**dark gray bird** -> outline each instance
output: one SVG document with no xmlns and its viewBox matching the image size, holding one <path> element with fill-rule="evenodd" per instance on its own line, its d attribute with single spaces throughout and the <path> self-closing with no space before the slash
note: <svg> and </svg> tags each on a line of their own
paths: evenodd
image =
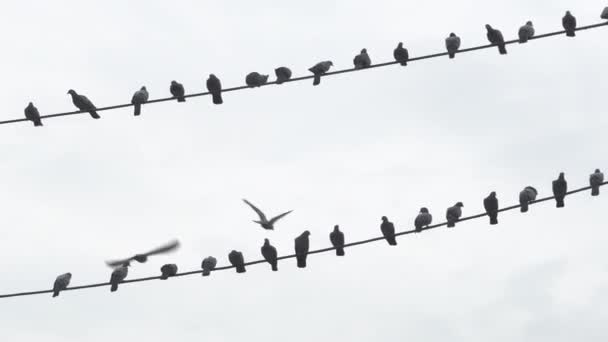
<svg viewBox="0 0 608 342">
<path fill-rule="evenodd" d="M 239 273 L 245 273 L 246 271 L 243 254 L 241 252 L 234 250 L 232 250 L 229 254 L 229 262 L 236 268 L 236 272 Z"/>
<path fill-rule="evenodd" d="M 560 208 L 565 206 L 564 201 L 567 191 L 567 182 L 565 179 L 564 172 L 560 173 L 558 179 L 553 181 L 552 183 L 552 187 L 553 193 L 555 197 L 556 203 L 556 208 Z"/>
<path fill-rule="evenodd" d="M 359 54 L 355 56 L 353 62 L 355 69 L 361 69 L 369 67 L 371 64 L 371 60 L 368 54 L 366 49 L 365 48 L 361 50 L 360 54 Z"/>
<path fill-rule="evenodd" d="M 79 110 L 89 112 L 92 118 L 96 119 L 100 119 L 100 117 L 96 111 L 96 107 L 86 96 L 77 94 L 74 90 L 70 89 L 67 93 L 71 95 L 73 103 Z"/>
<path fill-rule="evenodd" d="M 257 72 L 250 72 L 246 77 L 246 84 L 250 87 L 259 87 L 267 82 L 269 75 L 263 75 Z"/>
<path fill-rule="evenodd" d="M 212 95 L 212 100 L 214 104 L 218 105 L 223 103 L 222 94 L 221 95 L 222 89 L 221 83 L 220 81 L 214 74 L 210 74 L 208 80 L 207 78 L 206 85 L 208 90 Z"/>
<path fill-rule="evenodd" d="M 599 189 L 601 185 L 604 181 L 604 174 L 598 169 L 596 169 L 595 172 L 590 175 L 589 180 L 590 185 L 592 189 L 591 190 L 591 195 L 594 196 L 598 196 L 600 193 L 600 189 Z"/>
<path fill-rule="evenodd" d="M 210 256 L 202 260 L 201 268 L 203 269 L 202 274 L 202 276 L 209 276 L 212 270 L 214 270 L 217 265 L 217 259 L 212 256 Z"/>
<path fill-rule="evenodd" d="M 608 7 L 605 7 L 602 12 L 600 18 L 601 16 L 601 20 L 602 19 L 608 20 Z"/>
<path fill-rule="evenodd" d="M 537 190 L 533 187 L 529 186 L 527 186 L 520 192 L 519 197 L 519 202 L 521 206 L 520 209 L 521 212 L 527 212 L 529 207 L 530 202 L 535 200 L 538 194 Z"/>
<path fill-rule="evenodd" d="M 486 24 L 487 34 L 487 38 L 491 44 L 497 45 L 498 47 L 499 53 L 503 55 L 507 54 L 504 38 L 500 30 L 492 28 L 489 24 Z"/>
<path fill-rule="evenodd" d="M 161 274 L 160 279 L 162 280 L 166 280 L 170 277 L 172 277 L 176 275 L 178 271 L 178 268 L 176 264 L 166 264 L 161 267 Z"/>
<path fill-rule="evenodd" d="M 528 21 L 526 24 L 521 27 L 520 28 L 518 33 L 519 37 L 519 43 L 526 43 L 530 38 L 534 37 L 535 33 L 535 30 L 532 21 Z"/>
<path fill-rule="evenodd" d="M 458 202 L 453 206 L 448 208 L 446 212 L 447 226 L 449 228 L 453 228 L 462 215 L 462 209 L 464 206 L 462 202 Z"/>
<path fill-rule="evenodd" d="M 130 264 L 128 261 L 121 266 L 113 270 L 110 281 L 111 285 L 111 292 L 115 292 L 118 288 L 118 284 L 126 279 L 126 278 L 128 274 L 128 266 L 129 268 Z"/>
<path fill-rule="evenodd" d="M 136 91 L 133 96 L 131 102 L 134 106 L 134 115 L 136 116 L 140 115 L 141 111 L 141 105 L 147 102 L 149 98 L 149 94 L 145 86 L 142 86 L 140 90 Z"/>
<path fill-rule="evenodd" d="M 310 232 L 307 230 L 295 239 L 295 250 L 297 262 L 297 268 L 306 268 L 306 261 L 309 249 L 309 240 Z"/>
<path fill-rule="evenodd" d="M 499 224 L 497 219 L 499 206 L 497 197 L 496 196 L 496 192 L 492 191 L 489 195 L 489 196 L 484 199 L 483 202 L 484 207 L 490 219 L 490 224 L 493 225 Z"/>
<path fill-rule="evenodd" d="M 332 244 L 336 249 L 336 255 L 339 256 L 343 256 L 345 255 L 344 248 L 345 240 L 344 233 L 339 230 L 339 226 L 335 224 L 334 229 L 330 234 L 329 237 Z"/>
<path fill-rule="evenodd" d="M 29 102 L 28 106 L 24 109 L 25 118 L 33 122 L 35 127 L 42 126 L 43 126 L 38 109 L 34 106 L 32 102 Z"/>
<path fill-rule="evenodd" d="M 179 102 L 185 102 L 186 100 L 184 96 L 185 96 L 185 90 L 183 85 L 174 80 L 171 82 L 170 89 L 170 93 L 171 93 L 173 97 L 177 98 L 178 103 Z"/>
<path fill-rule="evenodd" d="M 567 11 L 565 15 L 562 20 L 562 25 L 566 32 L 566 35 L 570 37 L 575 37 L 576 35 L 577 20 L 576 19 L 571 13 L 570 11 Z"/>
<path fill-rule="evenodd" d="M 64 273 L 66 274 L 62 274 L 57 277 L 54 283 L 53 290 L 53 297 L 57 297 L 61 291 L 65 290 L 68 286 L 71 280 L 72 274 L 70 273 Z"/>
<path fill-rule="evenodd" d="M 403 66 L 406 66 L 409 59 L 409 53 L 407 49 L 403 47 L 403 43 L 399 42 L 398 46 L 394 49 L 393 53 L 394 59 L 398 62 Z"/>
<path fill-rule="evenodd" d="M 252 221 L 262 226 L 262 228 L 266 229 L 267 230 L 273 230 L 274 228 L 274 224 L 279 220 L 285 216 L 292 212 L 291 210 L 281 214 L 269 220 L 267 219 L 265 214 L 259 209 L 251 203 L 245 199 L 242 200 L 255 211 L 259 217 L 258 221 L 254 220 Z"/>
<path fill-rule="evenodd" d="M 429 212 L 429 211 L 426 207 L 422 207 L 419 212 L 419 213 L 415 219 L 415 228 L 416 232 L 421 232 L 423 227 L 429 226 L 432 222 L 432 216 Z"/>
<path fill-rule="evenodd" d="M 281 84 L 290 79 L 292 75 L 292 72 L 289 68 L 285 67 L 280 67 L 275 69 L 276 81 L 277 84 Z"/>
<path fill-rule="evenodd" d="M 140 263 L 144 263 L 147 261 L 148 257 L 154 255 L 167 253 L 176 250 L 179 246 L 179 240 L 173 240 L 168 243 L 150 251 L 146 253 L 137 254 L 132 257 L 126 259 L 120 260 L 110 261 L 106 261 L 106 264 L 111 267 L 115 267 L 126 263 L 134 260 Z"/>
<path fill-rule="evenodd" d="M 447 49 L 449 56 L 450 60 L 454 58 L 456 53 L 459 49 L 461 44 L 461 39 L 454 33 L 450 33 L 449 37 L 445 40 L 446 49 Z"/>
<path fill-rule="evenodd" d="M 271 266 L 272 271 L 278 271 L 278 255 L 277 251 L 275 247 L 271 245 L 268 239 L 264 239 L 264 243 L 262 247 L 261 248 L 261 253 L 264 258 Z"/>
<path fill-rule="evenodd" d="M 321 75 L 326 74 L 333 65 L 333 61 L 322 61 L 313 66 L 313 67 L 309 68 L 309 71 L 313 73 L 314 75 L 313 85 L 319 85 L 321 80 Z"/>
<path fill-rule="evenodd" d="M 398 244 L 397 243 L 395 237 L 395 228 L 392 222 L 388 221 L 388 219 L 386 216 L 382 216 L 381 220 L 382 220 L 381 226 L 380 228 L 382 233 L 384 237 L 387 241 L 389 245 L 393 246 Z"/>
</svg>

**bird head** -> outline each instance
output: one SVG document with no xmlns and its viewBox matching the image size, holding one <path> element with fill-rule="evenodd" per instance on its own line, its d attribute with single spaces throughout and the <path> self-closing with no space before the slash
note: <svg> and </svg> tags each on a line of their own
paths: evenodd
<svg viewBox="0 0 608 342">
<path fill-rule="evenodd" d="M 67 94 L 74 95 L 77 93 L 72 89 L 71 89 L 69 90 L 68 90 Z"/>
<path fill-rule="evenodd" d="M 209 78 L 213 78 L 212 79 L 217 77 L 213 74 L 209 74 Z"/>
<path fill-rule="evenodd" d="M 464 207 L 463 203 L 461 202 L 457 202 L 455 206 L 458 207 Z"/>
<path fill-rule="evenodd" d="M 148 258 L 147 255 L 143 254 L 138 254 L 134 256 L 133 259 L 140 263 L 144 263 L 146 262 Z"/>
<path fill-rule="evenodd" d="M 335 225 L 334 228 L 334 232 L 340 231 L 339 230 L 339 225 Z"/>
<path fill-rule="evenodd" d="M 264 240 L 264 244 L 265 246 L 269 245 L 269 239 L 265 238 Z"/>
<path fill-rule="evenodd" d="M 142 86 L 140 90 L 144 91 L 148 91 L 147 90 L 145 86 Z"/>
<path fill-rule="evenodd" d="M 601 172 L 600 169 L 596 169 L 595 172 L 596 173 L 600 173 Z"/>
<path fill-rule="evenodd" d="M 362 54 L 367 53 L 367 49 L 365 48 L 364 47 L 361 51 Z"/>
<path fill-rule="evenodd" d="M 491 31 L 492 29 L 491 25 L 487 24 L 485 26 L 488 31 Z"/>
<path fill-rule="evenodd" d="M 172 85 L 176 85 L 178 83 L 174 80 L 172 81 L 171 82 Z"/>
<path fill-rule="evenodd" d="M 382 216 L 382 218 L 381 218 L 383 222 L 386 222 L 388 220 L 386 216 Z"/>
<path fill-rule="evenodd" d="M 570 11 L 566 11 L 566 15 L 571 15 L 571 12 Z"/>
<path fill-rule="evenodd" d="M 494 191 L 492 191 L 489 196 L 492 198 L 495 198 L 496 196 L 496 192 Z"/>
<path fill-rule="evenodd" d="M 402 48 L 403 46 L 403 42 L 399 42 L 398 47 L 398 48 Z"/>
<path fill-rule="evenodd" d="M 526 25 L 530 26 L 534 26 L 533 25 L 532 21 L 528 21 L 527 20 Z"/>
<path fill-rule="evenodd" d="M 327 61 L 328 65 L 333 66 L 333 62 L 331 61 Z"/>
<path fill-rule="evenodd" d="M 32 102 L 29 102 L 28 107 L 33 107 L 34 106 Z"/>
<path fill-rule="evenodd" d="M 452 34 L 451 32 L 449 36 L 452 37 L 456 37 L 456 34 L 452 32 Z"/>
<path fill-rule="evenodd" d="M 66 278 L 69 280 L 70 280 L 72 276 L 73 275 L 69 272 L 65 274 Z"/>
<path fill-rule="evenodd" d="M 564 172 L 561 172 L 559 175 L 558 179 L 560 180 L 564 180 L 565 174 L 564 176 Z"/>
<path fill-rule="evenodd" d="M 422 207 L 420 210 L 421 213 L 429 213 L 429 211 L 426 207 Z"/>
</svg>

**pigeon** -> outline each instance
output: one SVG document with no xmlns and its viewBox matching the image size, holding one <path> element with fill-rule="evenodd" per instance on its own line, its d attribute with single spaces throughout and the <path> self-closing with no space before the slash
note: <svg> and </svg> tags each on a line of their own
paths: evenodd
<svg viewBox="0 0 608 342">
<path fill-rule="evenodd" d="M 455 227 L 455 223 L 459 220 L 462 214 L 462 207 L 464 206 L 462 202 L 458 202 L 453 206 L 448 208 L 446 212 L 446 218 L 448 222 L 447 225 L 448 228 L 452 228 Z"/>
<path fill-rule="evenodd" d="M 292 72 L 289 68 L 285 67 L 280 67 L 275 69 L 276 80 L 276 84 L 281 84 L 290 79 L 292 75 Z"/>
<path fill-rule="evenodd" d="M 499 206 L 498 204 L 498 200 L 496 197 L 496 192 L 492 191 L 489 195 L 489 196 L 484 199 L 483 202 L 484 207 L 490 219 L 490 224 L 493 225 L 499 224 L 497 219 Z"/>
<path fill-rule="evenodd" d="M 458 51 L 460 47 L 461 43 L 461 39 L 454 33 L 450 33 L 449 37 L 445 39 L 446 50 L 447 48 L 448 54 L 450 59 L 454 59 L 456 51 Z"/>
<path fill-rule="evenodd" d="M 161 267 L 161 274 L 160 279 L 162 280 L 166 280 L 170 277 L 172 277 L 176 275 L 178 271 L 178 268 L 176 264 L 166 264 Z"/>
<path fill-rule="evenodd" d="M 321 75 L 322 75 L 328 72 L 331 66 L 333 66 L 333 62 L 331 61 L 322 61 L 310 68 L 308 70 L 314 74 L 313 86 L 314 85 L 319 85 L 321 80 Z"/>
<path fill-rule="evenodd" d="M 608 7 L 605 7 L 602 12 L 600 18 L 601 16 L 601 20 L 602 19 L 608 20 Z"/>
<path fill-rule="evenodd" d="M 335 224 L 334 229 L 330 234 L 329 237 L 332 244 L 336 249 L 336 255 L 339 256 L 345 256 L 344 247 L 345 242 L 344 233 L 339 230 L 339 226 Z"/>
<path fill-rule="evenodd" d="M 246 271 L 245 267 L 243 254 L 241 252 L 234 250 L 232 250 L 229 254 L 229 260 L 232 265 L 236 268 L 236 272 L 239 273 L 245 273 Z"/>
<path fill-rule="evenodd" d="M 32 121 L 36 127 L 41 126 L 43 126 L 38 109 L 34 106 L 32 102 L 29 102 L 28 106 L 24 109 L 25 117 L 26 119 Z"/>
<path fill-rule="evenodd" d="M 537 196 L 538 192 L 537 191 L 534 187 L 528 186 L 521 191 L 519 195 L 520 211 L 523 212 L 527 212 L 528 210 L 529 204 L 530 202 L 535 200 Z"/>
<path fill-rule="evenodd" d="M 592 189 L 591 190 L 591 195 L 594 196 L 598 196 L 600 193 L 600 189 L 599 191 L 600 186 L 604 181 L 604 174 L 598 169 L 596 169 L 595 172 L 590 175 L 589 180 L 590 185 Z"/>
<path fill-rule="evenodd" d="M 185 96 L 185 92 L 184 87 L 181 83 L 179 83 L 174 80 L 171 82 L 170 89 L 170 93 L 176 98 L 178 102 L 185 102 L 186 100 L 184 96 Z"/>
<path fill-rule="evenodd" d="M 259 87 L 267 82 L 269 75 L 263 75 L 257 72 L 250 72 L 246 77 L 246 84 L 250 87 Z"/>
<path fill-rule="evenodd" d="M 126 279 L 126 278 L 128 274 L 128 268 L 131 264 L 129 262 L 125 262 L 123 265 L 113 270 L 110 281 L 111 285 L 111 292 L 115 292 L 118 288 L 118 284 Z"/>
<path fill-rule="evenodd" d="M 264 258 L 271 266 L 272 271 L 278 271 L 278 255 L 277 251 L 275 247 L 271 245 L 268 239 L 264 239 L 264 244 L 261 248 L 261 253 Z"/>
<path fill-rule="evenodd" d="M 203 269 L 202 274 L 202 276 L 209 276 L 211 271 L 216 268 L 217 263 L 217 259 L 212 256 L 210 256 L 202 260 L 201 268 Z"/>
<path fill-rule="evenodd" d="M 86 96 L 77 94 L 74 90 L 70 89 L 67 93 L 71 95 L 73 103 L 79 110 L 89 112 L 92 118 L 96 119 L 100 119 L 100 117 L 96 111 L 96 107 Z"/>
<path fill-rule="evenodd" d="M 535 30 L 532 21 L 528 21 L 526 24 L 521 27 L 520 28 L 518 33 L 519 37 L 519 43 L 526 43 L 530 38 L 534 37 L 535 33 Z"/>
<path fill-rule="evenodd" d="M 503 55 L 507 54 L 504 38 L 501 31 L 497 29 L 492 28 L 489 24 L 486 25 L 487 33 L 487 38 L 491 44 L 496 45 L 498 46 L 499 52 L 502 56 Z"/>
<path fill-rule="evenodd" d="M 560 172 L 558 179 L 553 181 L 552 183 L 552 187 L 553 193 L 555 197 L 556 202 L 556 206 L 557 208 L 561 208 L 565 206 L 564 201 L 567 191 L 567 182 L 565 179 L 563 171 L 561 174 Z"/>
<path fill-rule="evenodd" d="M 68 286 L 71 280 L 72 274 L 70 273 L 64 273 L 66 274 L 62 274 L 57 277 L 54 283 L 53 289 L 53 293 L 52 297 L 57 297 L 61 291 L 66 289 Z"/>
<path fill-rule="evenodd" d="M 565 15 L 562 20 L 562 25 L 565 30 L 568 37 L 575 37 L 576 35 L 575 30 L 576 32 L 577 23 L 576 18 L 572 15 L 570 11 L 567 11 Z"/>
<path fill-rule="evenodd" d="M 254 220 L 253 223 L 254 222 L 261 225 L 263 229 L 269 230 L 273 230 L 274 228 L 274 224 L 280 219 L 292 212 L 291 210 L 277 216 L 269 220 L 268 220 L 263 212 L 251 203 L 245 199 L 242 200 L 249 206 L 257 213 L 259 217 L 259 221 Z"/>
<path fill-rule="evenodd" d="M 145 263 L 149 256 L 171 252 L 179 247 L 179 242 L 176 240 L 174 240 L 162 246 L 152 250 L 146 253 L 141 254 L 137 254 L 132 257 L 122 260 L 110 261 L 106 261 L 106 264 L 111 267 L 115 267 L 134 260 L 140 263 Z"/>
<path fill-rule="evenodd" d="M 432 216 L 429 212 L 429 211 L 426 207 L 422 207 L 414 222 L 416 232 L 421 232 L 423 227 L 425 227 L 431 224 L 432 222 Z"/>
<path fill-rule="evenodd" d="M 221 94 L 222 88 L 220 80 L 213 74 L 210 74 L 208 79 L 207 80 L 206 85 L 208 90 L 212 95 L 212 100 L 214 104 L 218 105 L 223 103 L 222 95 Z"/>
<path fill-rule="evenodd" d="M 397 245 L 397 243 L 395 237 L 395 228 L 392 222 L 388 221 L 388 218 L 385 216 L 382 217 L 381 231 L 384 237 L 391 246 Z"/>
<path fill-rule="evenodd" d="M 307 256 L 309 249 L 309 240 L 310 232 L 307 230 L 295 239 L 295 250 L 297 262 L 297 268 L 306 268 L 306 262 Z"/>
<path fill-rule="evenodd" d="M 145 86 L 142 86 L 140 90 L 136 91 L 133 96 L 131 102 L 134 106 L 134 116 L 139 116 L 141 112 L 141 104 L 145 103 L 147 102 L 149 98 L 149 94 Z"/>
<path fill-rule="evenodd" d="M 368 54 L 366 49 L 365 48 L 361 50 L 361 52 L 356 57 L 355 55 L 353 62 L 355 69 L 361 69 L 369 67 L 371 64 L 371 60 Z"/>
<path fill-rule="evenodd" d="M 403 47 L 403 43 L 399 42 L 398 46 L 394 49 L 393 54 L 395 61 L 399 62 L 402 66 L 406 66 L 409 58 L 409 53 L 407 49 Z"/>
</svg>

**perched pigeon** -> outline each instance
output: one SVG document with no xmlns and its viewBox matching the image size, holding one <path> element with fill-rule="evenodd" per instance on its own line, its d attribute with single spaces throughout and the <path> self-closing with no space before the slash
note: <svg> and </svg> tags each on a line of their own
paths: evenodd
<svg viewBox="0 0 608 342">
<path fill-rule="evenodd" d="M 147 102 L 149 98 L 149 94 L 145 86 L 142 86 L 140 90 L 136 91 L 133 96 L 131 102 L 134 106 L 134 115 L 136 116 L 140 115 L 141 111 L 141 104 L 145 103 Z"/>
<path fill-rule="evenodd" d="M 361 50 L 361 52 L 356 57 L 355 55 L 353 62 L 355 69 L 361 69 L 369 67 L 371 64 L 371 60 L 368 54 L 366 49 L 365 48 Z"/>
<path fill-rule="evenodd" d="M 535 30 L 532 21 L 528 21 L 526 24 L 521 27 L 520 28 L 518 33 L 519 37 L 519 43 L 526 43 L 530 38 L 534 37 L 535 33 Z"/>
<path fill-rule="evenodd" d="M 499 206 L 498 204 L 498 200 L 496 196 L 496 192 L 492 191 L 489 195 L 489 196 L 484 199 L 483 202 L 484 207 L 490 219 L 490 224 L 493 225 L 499 224 L 497 219 Z"/>
<path fill-rule="evenodd" d="M 589 180 L 590 185 L 592 189 L 591 191 L 591 195 L 594 196 L 598 196 L 600 193 L 600 189 L 599 191 L 600 186 L 604 181 L 604 174 L 598 169 L 596 169 L 595 172 L 590 175 Z"/>
<path fill-rule="evenodd" d="M 245 199 L 242 200 L 255 211 L 259 217 L 259 221 L 254 220 L 253 223 L 254 222 L 261 225 L 264 229 L 269 230 L 273 230 L 274 228 L 274 224 L 280 219 L 292 212 L 293 211 L 288 211 L 277 216 L 272 218 L 273 219 L 268 220 L 263 212 L 251 203 Z"/>
<path fill-rule="evenodd" d="M 229 254 L 229 262 L 236 268 L 236 272 L 239 273 L 245 273 L 246 271 L 243 254 L 241 252 L 234 250 L 232 250 Z"/>
<path fill-rule="evenodd" d="M 498 46 L 499 52 L 499 53 L 503 55 L 507 54 L 504 38 L 500 30 L 492 28 L 489 24 L 486 25 L 487 33 L 487 37 L 490 43 Z"/>
<path fill-rule="evenodd" d="M 409 53 L 407 49 L 403 47 L 403 43 L 399 42 L 398 46 L 394 49 L 393 53 L 394 59 L 398 62 L 403 66 L 406 66 L 409 58 Z"/>
<path fill-rule="evenodd" d="M 29 102 L 28 106 L 24 109 L 25 117 L 26 119 L 32 121 L 36 127 L 39 126 L 43 126 L 38 109 L 34 106 L 32 102 Z"/>
<path fill-rule="evenodd" d="M 449 56 L 450 59 L 453 59 L 455 57 L 456 51 L 458 51 L 460 47 L 461 43 L 461 39 L 454 33 L 450 33 L 449 37 L 445 40 L 446 49 L 447 49 Z"/>
<path fill-rule="evenodd" d="M 53 290 L 53 297 L 57 297 L 61 291 L 66 289 L 68 286 L 71 280 L 72 274 L 70 273 L 64 273 L 66 274 L 62 274 L 57 277 L 54 283 Z"/>
<path fill-rule="evenodd" d="M 176 275 L 178 271 L 178 268 L 176 264 L 166 264 L 161 267 L 161 275 L 160 280 L 165 280 Z"/>
<path fill-rule="evenodd" d="M 535 200 L 538 194 L 537 190 L 534 187 L 528 186 L 521 191 L 519 195 L 520 211 L 523 212 L 527 212 L 528 210 L 529 204 L 530 202 Z"/>
<path fill-rule="evenodd" d="M 564 201 L 567 191 L 567 183 L 565 179 L 564 172 L 560 173 L 558 179 L 553 181 L 552 183 L 552 187 L 553 193 L 555 197 L 556 203 L 556 208 L 560 208 L 565 206 Z"/>
<path fill-rule="evenodd" d="M 106 261 L 107 266 L 115 267 L 134 260 L 140 263 L 145 263 L 149 256 L 171 252 L 179 247 L 179 241 L 173 240 L 166 244 L 150 251 L 146 253 L 141 254 L 137 254 L 132 257 L 122 260 L 110 261 Z"/>
<path fill-rule="evenodd" d="M 462 202 L 458 202 L 453 206 L 448 208 L 446 212 L 446 218 L 448 222 L 447 225 L 448 228 L 452 228 L 455 227 L 455 223 L 459 220 L 462 215 L 462 207 L 464 207 L 463 203 Z"/>
<path fill-rule="evenodd" d="M 336 249 L 336 255 L 339 256 L 343 256 L 345 255 L 344 248 L 345 240 L 344 233 L 339 230 L 339 226 L 335 224 L 334 229 L 330 234 L 329 237 L 332 244 Z"/>
<path fill-rule="evenodd" d="M 602 19 L 608 20 L 608 7 L 605 7 L 602 12 L 600 18 L 601 16 L 601 20 Z"/>
<path fill-rule="evenodd" d="M 380 219 L 382 219 L 381 227 L 381 231 L 384 237 L 391 246 L 397 245 L 397 243 L 395 237 L 395 228 L 392 222 L 388 221 L 388 217 L 384 216 Z"/>
<path fill-rule="evenodd" d="M 309 251 L 309 240 L 310 232 L 306 230 L 299 236 L 295 240 L 295 250 L 297 262 L 297 268 L 306 268 L 306 263 L 307 255 Z"/>
<path fill-rule="evenodd" d="M 214 104 L 218 105 L 223 103 L 222 95 L 221 94 L 222 88 L 220 80 L 213 74 L 210 74 L 208 79 L 207 80 L 206 85 L 208 90 L 212 95 L 212 100 Z"/>
<path fill-rule="evenodd" d="M 77 94 L 74 90 L 70 89 L 67 93 L 71 95 L 73 104 L 80 110 L 89 112 L 92 118 L 99 119 L 100 117 L 96 111 L 96 107 L 86 96 Z"/>
<path fill-rule="evenodd" d="M 277 251 L 275 247 L 271 245 L 268 239 L 264 239 L 264 244 L 261 248 L 261 253 L 264 258 L 271 266 L 272 271 L 278 271 L 278 255 Z"/>
<path fill-rule="evenodd" d="M 422 207 L 424 208 L 421 208 L 419 213 L 415 219 L 415 228 L 416 232 L 421 232 L 423 227 L 425 227 L 431 224 L 432 222 L 432 216 L 429 212 L 429 211 L 426 207 Z"/>
<path fill-rule="evenodd" d="M 333 66 L 333 65 L 332 61 L 322 61 L 313 66 L 313 67 L 309 68 L 309 71 L 313 73 L 314 75 L 313 85 L 319 85 L 321 80 L 321 75 L 322 75 L 328 72 L 331 66 Z"/>
<path fill-rule="evenodd" d="M 111 285 L 111 292 L 115 292 L 118 288 L 118 284 L 126 279 L 126 278 L 128 274 L 128 268 L 130 264 L 127 261 L 126 263 L 119 267 L 113 270 L 110 281 Z"/>
<path fill-rule="evenodd" d="M 178 102 L 185 102 L 186 100 L 184 96 L 185 96 L 185 90 L 183 85 L 174 80 L 171 82 L 170 89 L 170 93 L 176 98 Z"/>
<path fill-rule="evenodd" d="M 212 256 L 210 256 L 202 260 L 201 268 L 203 269 L 202 274 L 202 276 L 209 276 L 211 271 L 216 268 L 217 263 L 217 259 Z"/>
<path fill-rule="evenodd" d="M 257 72 L 250 72 L 246 77 L 246 84 L 250 87 L 259 87 L 267 82 L 269 75 L 263 75 Z"/>
<path fill-rule="evenodd" d="M 567 11 L 565 15 L 562 20 L 562 25 L 566 32 L 566 35 L 570 37 L 575 37 L 576 35 L 575 30 L 576 32 L 577 23 L 576 18 L 572 15 L 570 11 Z"/>
<path fill-rule="evenodd" d="M 275 69 L 276 81 L 277 84 L 281 84 L 290 79 L 292 75 L 292 72 L 289 68 L 285 67 L 280 67 Z"/>
</svg>

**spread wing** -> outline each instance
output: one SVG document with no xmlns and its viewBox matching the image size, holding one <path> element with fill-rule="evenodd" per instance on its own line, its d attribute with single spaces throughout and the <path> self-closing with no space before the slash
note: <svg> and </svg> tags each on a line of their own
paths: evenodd
<svg viewBox="0 0 608 342">
<path fill-rule="evenodd" d="M 266 222 L 267 220 L 267 219 L 264 213 L 259 209 L 251 203 L 245 199 L 242 200 L 255 211 L 259 217 L 261 221 Z"/>
<path fill-rule="evenodd" d="M 291 210 L 287 212 L 286 212 L 275 217 L 270 220 L 270 223 L 273 224 L 285 216 L 292 212 L 292 210 Z"/>
<path fill-rule="evenodd" d="M 178 248 L 180 244 L 178 240 L 173 240 L 168 243 L 150 251 L 144 254 L 148 256 L 159 254 L 167 253 L 172 251 Z"/>
<path fill-rule="evenodd" d="M 105 263 L 110 267 L 114 268 L 122 265 L 133 260 L 133 258 L 127 258 L 129 259 L 105 261 L 107 262 Z"/>
</svg>

